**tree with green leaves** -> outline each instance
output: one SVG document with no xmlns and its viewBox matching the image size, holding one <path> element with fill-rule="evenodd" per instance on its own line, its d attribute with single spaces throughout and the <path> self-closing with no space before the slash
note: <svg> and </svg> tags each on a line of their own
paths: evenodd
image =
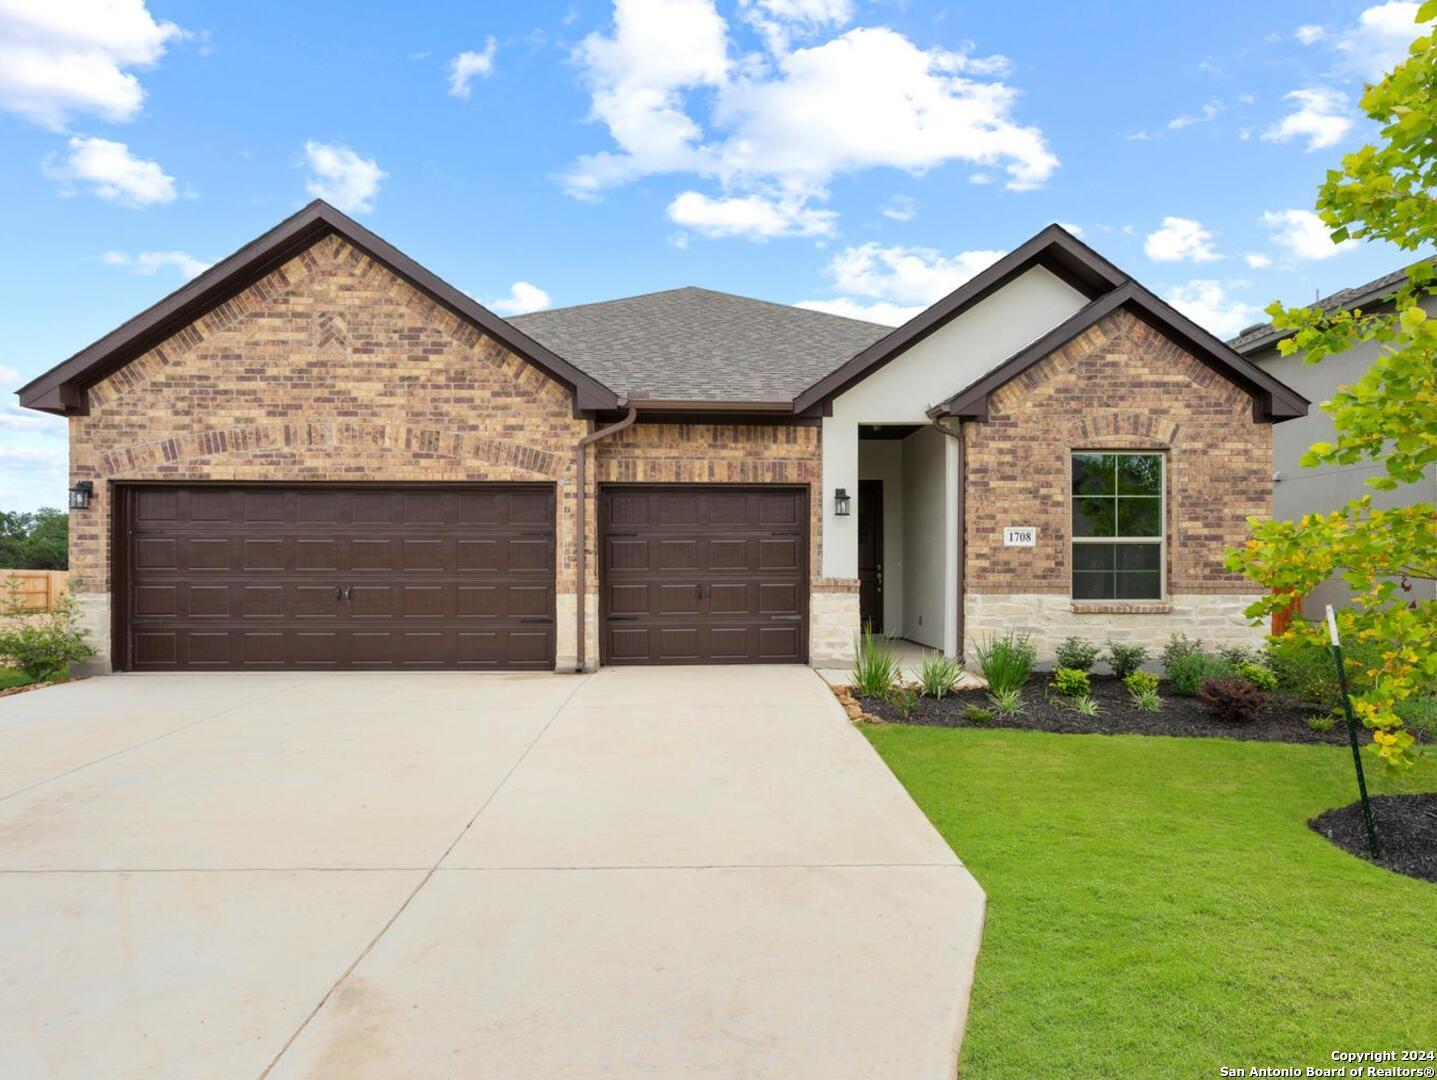
<svg viewBox="0 0 1437 1080">
<path fill-rule="evenodd" d="M 61 570 L 68 568 L 68 515 L 62 510 L 43 508 L 34 512 L 0 512 L 0 569 L 28 569 Z"/>
<path fill-rule="evenodd" d="M 1356 596 L 1337 618 L 1345 640 L 1364 643 L 1368 658 L 1354 674 L 1353 710 L 1373 733 L 1373 751 L 1394 768 L 1411 765 L 1413 740 L 1397 712 L 1403 701 L 1437 688 L 1437 602 L 1414 599 L 1413 581 L 1437 579 L 1437 507 L 1428 502 L 1380 510 L 1365 496 L 1332 513 L 1308 515 L 1296 522 L 1256 522 L 1246 547 L 1229 553 L 1228 566 L 1272 589 L 1272 595 L 1248 609 L 1255 618 L 1286 608 L 1336 573 L 1341 575 Z M 1380 344 L 1380 353 L 1367 372 L 1322 405 L 1335 422 L 1336 441 L 1313 445 L 1301 461 L 1305 467 L 1366 462 L 1382 465 L 1382 474 L 1367 481 L 1376 489 L 1389 490 L 1424 479 L 1437 461 L 1437 320 L 1430 320 L 1419 301 L 1437 293 L 1432 264 L 1424 262 L 1410 268 L 1389 309 L 1337 311 L 1269 306 L 1275 328 L 1291 333 L 1278 347 L 1284 356 L 1300 352 L 1311 365 L 1367 341 Z M 1437 18 L 1437 0 L 1427 0 L 1416 13 L 1420 31 L 1407 60 L 1363 94 L 1362 109 L 1381 126 L 1381 142 L 1345 156 L 1340 169 L 1328 171 L 1316 207 L 1336 243 L 1350 238 L 1384 240 L 1411 251 L 1437 244 L 1437 47 L 1431 25 Z M 1293 643 L 1322 642 L 1323 627 L 1297 620 L 1283 636 Z"/>
</svg>

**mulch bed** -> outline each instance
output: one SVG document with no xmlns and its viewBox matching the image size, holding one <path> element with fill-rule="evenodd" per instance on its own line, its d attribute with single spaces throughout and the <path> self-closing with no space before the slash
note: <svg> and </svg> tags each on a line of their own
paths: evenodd
<svg viewBox="0 0 1437 1080">
<path fill-rule="evenodd" d="M 1347 744 L 1346 728 L 1339 721 L 1329 732 L 1314 732 L 1306 724 L 1308 718 L 1322 711 L 1275 693 L 1253 721 L 1241 725 L 1215 719 L 1201 700 L 1168 693 L 1165 682 L 1160 688 L 1164 708 L 1155 714 L 1135 708 L 1124 683 L 1110 675 L 1091 675 L 1091 695 L 1100 707 L 1097 716 L 1083 716 L 1048 691 L 1049 675 L 1037 674 L 1030 680 L 1024 693 L 1024 712 L 1006 718 L 995 713 L 987 723 L 973 723 L 963 715 L 969 705 L 992 709 L 985 691 L 956 692 L 938 700 L 921 698 L 905 721 L 887 699 L 857 697 L 865 714 L 886 722 L 951 727 L 1019 729 L 1072 734 L 1133 734 L 1174 736 L 1223 737 L 1243 740 L 1335 745 Z"/>
<path fill-rule="evenodd" d="M 1345 851 L 1393 871 L 1416 878 L 1437 882 L 1437 793 L 1375 796 L 1370 799 L 1380 854 L 1374 861 L 1371 856 L 1360 802 L 1326 811 L 1309 822 L 1309 827 Z"/>
</svg>

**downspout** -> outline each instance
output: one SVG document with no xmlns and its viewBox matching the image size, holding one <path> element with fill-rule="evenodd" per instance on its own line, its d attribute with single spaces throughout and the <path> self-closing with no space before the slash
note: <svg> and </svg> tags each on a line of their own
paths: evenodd
<svg viewBox="0 0 1437 1080">
<path fill-rule="evenodd" d="M 577 465 L 576 526 L 577 539 L 576 578 L 577 637 L 576 644 L 576 672 L 583 673 L 586 667 L 586 596 L 587 540 L 586 517 L 587 495 L 586 473 L 587 451 L 590 445 L 630 427 L 635 421 L 638 409 L 625 399 L 620 403 L 628 407 L 627 416 L 614 424 L 593 431 L 579 440 L 576 446 Z"/>
<path fill-rule="evenodd" d="M 957 556 L 955 572 L 956 584 L 955 630 L 956 636 L 956 656 L 961 660 L 964 654 L 965 636 L 965 573 L 966 551 L 966 511 L 965 504 L 966 482 L 966 457 L 964 451 L 961 419 L 956 430 L 943 426 L 943 416 L 934 416 L 931 421 L 933 427 L 941 433 L 955 440 L 957 445 L 958 469 L 956 498 Z"/>
</svg>

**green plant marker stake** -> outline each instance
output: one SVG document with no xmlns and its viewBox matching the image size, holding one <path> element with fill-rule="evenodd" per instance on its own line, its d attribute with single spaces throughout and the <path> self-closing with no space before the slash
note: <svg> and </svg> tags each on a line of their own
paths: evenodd
<svg viewBox="0 0 1437 1080">
<path fill-rule="evenodd" d="M 1360 794 L 1363 814 L 1371 852 L 1375 859 L 1379 854 L 1379 847 L 1374 826 L 1357 737 L 1357 724 L 1351 707 L 1340 642 L 1334 612 L 1332 605 L 1326 605 L 1326 614 L 1344 709 Z"/>
</svg>

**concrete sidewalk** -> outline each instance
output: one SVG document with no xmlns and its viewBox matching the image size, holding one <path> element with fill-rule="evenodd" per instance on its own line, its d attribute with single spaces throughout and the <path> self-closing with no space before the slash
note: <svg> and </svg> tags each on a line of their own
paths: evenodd
<svg viewBox="0 0 1437 1080">
<path fill-rule="evenodd" d="M 385 673 L 116 676 L 0 699 L 0 1054 L 7 1077 L 384 1077 L 950 1077 L 982 924 L 983 894 L 837 706 L 824 684 L 807 668 L 608 668 L 592 676 Z"/>
</svg>

